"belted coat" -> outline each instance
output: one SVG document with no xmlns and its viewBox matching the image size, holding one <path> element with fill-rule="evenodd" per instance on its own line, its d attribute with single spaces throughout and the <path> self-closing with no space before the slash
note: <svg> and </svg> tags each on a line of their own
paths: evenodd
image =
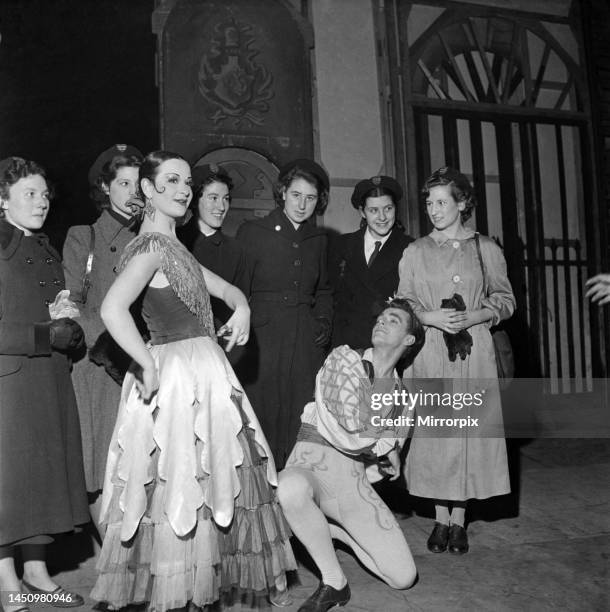
<svg viewBox="0 0 610 612">
<path fill-rule="evenodd" d="M 324 347 L 316 346 L 314 340 L 324 326 L 332 321 L 332 291 L 327 274 L 327 237 L 325 231 L 309 222 L 302 223 L 297 231 L 279 207 L 262 220 L 249 221 L 240 227 L 236 238 L 245 250 L 246 267 L 244 287 L 249 298 L 252 313 L 251 334 L 247 354 L 247 362 L 241 371 L 248 372 L 242 382 L 258 416 L 278 466 L 282 467 L 295 442 L 300 423 L 300 415 L 304 406 L 314 395 L 315 376 L 324 359 Z"/>
</svg>

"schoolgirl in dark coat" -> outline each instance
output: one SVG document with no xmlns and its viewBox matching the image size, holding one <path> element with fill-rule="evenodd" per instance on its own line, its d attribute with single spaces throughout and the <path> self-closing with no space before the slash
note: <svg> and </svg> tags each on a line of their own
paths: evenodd
<svg viewBox="0 0 610 612">
<path fill-rule="evenodd" d="M 303 406 L 313 398 L 315 376 L 322 363 L 330 335 L 332 316 L 332 291 L 327 276 L 327 235 L 310 221 L 314 212 L 322 213 L 327 204 L 329 181 L 327 173 L 317 164 L 309 160 L 296 160 L 280 170 L 276 199 L 279 207 L 263 219 L 249 222 L 240 227 L 237 236 L 246 253 L 246 294 L 250 299 L 252 326 L 246 369 L 249 377 L 242 381 L 263 428 L 278 466 L 282 467 L 295 442 Z"/>
<path fill-rule="evenodd" d="M 191 207 L 196 213 L 185 226 L 177 229 L 177 235 L 201 265 L 244 291 L 245 254 L 240 242 L 222 232 L 222 225 L 229 211 L 233 182 L 227 171 L 217 164 L 206 164 L 193 167 L 192 172 L 194 197 Z M 233 313 L 222 300 L 211 297 L 215 328 L 218 332 Z M 244 347 L 234 347 L 227 356 L 241 381 L 242 375 L 239 366 L 244 353 Z"/>
<path fill-rule="evenodd" d="M 396 220 L 396 207 L 402 196 L 402 190 L 397 181 L 386 175 L 360 181 L 355 187 L 351 200 L 353 205 L 362 214 L 362 224 L 358 231 L 340 236 L 332 243 L 330 253 L 329 273 L 335 292 L 335 304 L 332 343 L 333 348 L 346 344 L 353 348 L 367 348 L 370 344 L 373 325 L 388 298 L 394 294 L 399 282 L 398 265 L 404 250 L 413 239 L 404 233 L 404 229 Z M 374 254 L 376 242 L 380 242 L 379 249 Z"/>
<path fill-rule="evenodd" d="M 33 162 L 14 157 L 0 162 L 0 535 L 0 593 L 20 594 L 22 586 L 15 573 L 14 556 L 16 547 L 20 549 L 24 564 L 23 586 L 32 592 L 56 592 L 75 605 L 82 605 L 83 599 L 79 595 L 61 590 L 49 576 L 44 560 L 44 545 L 52 540 L 49 536 L 72 530 L 74 526 L 88 522 L 89 517 L 84 480 L 78 417 L 70 375 L 70 364 L 66 353 L 82 345 L 83 333 L 78 323 L 66 317 L 51 321 L 49 306 L 64 287 L 64 278 L 59 256 L 43 234 L 39 233 L 49 210 L 49 193 L 43 169 Z M 3 601 L 4 609 L 14 610 L 17 600 Z"/>
</svg>

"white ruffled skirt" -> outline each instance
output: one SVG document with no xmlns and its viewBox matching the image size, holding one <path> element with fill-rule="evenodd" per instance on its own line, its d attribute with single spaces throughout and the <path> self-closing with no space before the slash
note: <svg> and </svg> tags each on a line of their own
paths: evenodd
<svg viewBox="0 0 610 612">
<path fill-rule="evenodd" d="M 271 453 L 251 406 L 221 348 L 211 338 L 199 337 L 151 347 L 159 374 L 159 391 L 149 405 L 140 400 L 132 373 L 125 378 L 119 412 L 109 452 L 100 519 L 108 525 L 97 567 L 99 575 L 91 596 L 115 608 L 146 602 L 149 610 L 159 612 L 192 604 L 202 607 L 219 601 L 228 605 L 240 601 L 254 607 L 265 604 L 269 588 L 285 588 L 285 572 L 297 568 L 289 542 L 290 532 L 271 487 L 278 483 Z"/>
</svg>

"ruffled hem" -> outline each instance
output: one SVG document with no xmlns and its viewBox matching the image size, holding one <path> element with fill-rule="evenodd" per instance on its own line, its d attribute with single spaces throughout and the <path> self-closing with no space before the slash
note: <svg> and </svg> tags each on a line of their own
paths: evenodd
<svg viewBox="0 0 610 612">
<path fill-rule="evenodd" d="M 297 569 L 289 540 L 289 529 L 276 501 L 251 510 L 237 508 L 230 529 L 219 527 L 214 521 L 208 508 L 201 509 L 196 529 L 188 536 L 177 537 L 167 521 L 157 524 L 144 519 L 131 542 L 121 542 L 119 523 L 109 525 L 97 567 L 99 576 L 91 597 L 117 608 L 132 604 L 148 602 L 148 610 L 160 612 L 192 603 L 200 608 L 218 601 L 245 601 L 248 605 L 259 606 L 273 587 L 285 588 L 285 572 Z"/>
<path fill-rule="evenodd" d="M 103 522 L 108 525 L 97 567 L 99 575 L 91 597 L 114 608 L 146 603 L 148 610 L 159 612 L 192 604 L 201 608 L 218 602 L 241 601 L 260 606 L 271 588 L 286 588 L 286 572 L 297 568 L 289 542 L 290 532 L 272 488 L 277 479 L 269 449 L 250 405 L 220 348 L 207 338 L 193 338 L 151 348 L 159 370 L 160 387 L 154 404 L 141 403 L 130 374 L 124 383 L 121 408 L 109 454 L 102 512 Z"/>
<path fill-rule="evenodd" d="M 176 534 L 165 513 L 166 499 L 170 493 L 166 482 L 157 477 L 145 487 L 146 510 L 133 537 L 128 541 L 122 541 L 122 521 L 124 514 L 121 506 L 125 485 L 115 477 L 107 514 L 108 525 L 97 567 L 99 577 L 90 597 L 116 609 L 135 604 L 147 604 L 147 610 L 155 612 L 192 605 L 202 608 L 219 602 L 223 607 L 239 603 L 246 607 L 257 608 L 268 606 L 267 597 L 271 588 L 284 589 L 286 584 L 286 572 L 296 570 L 296 563 L 289 541 L 291 532 L 267 478 L 267 461 L 258 455 L 251 430 L 245 424 L 237 439 L 243 451 L 244 464 L 236 469 L 241 491 L 234 501 L 233 519 L 226 528 L 217 524 L 209 507 L 203 504 L 197 511 L 195 528 L 183 537 Z M 207 475 L 200 473 L 196 481 L 204 494 L 211 481 Z M 158 454 L 153 452 L 152 467 L 156 472 Z"/>
</svg>

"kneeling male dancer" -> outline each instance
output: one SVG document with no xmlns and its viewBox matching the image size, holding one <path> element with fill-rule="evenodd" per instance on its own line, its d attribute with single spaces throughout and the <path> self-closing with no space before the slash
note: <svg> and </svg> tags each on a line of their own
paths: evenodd
<svg viewBox="0 0 610 612">
<path fill-rule="evenodd" d="M 294 535 L 301 541 L 320 570 L 322 579 L 318 588 L 300 608 L 298 612 L 323 612 L 336 605 L 345 605 L 350 598 L 350 589 L 333 547 L 332 537 L 350 546 L 362 563 L 394 589 L 407 589 L 416 579 L 416 568 L 405 538 L 392 513 L 373 489 L 367 476 L 374 471 L 389 474 L 392 480 L 400 475 L 399 453 L 404 437 L 398 438 L 397 427 L 371 427 L 371 416 L 394 417 L 402 414 L 403 406 L 382 406 L 381 410 L 373 410 L 371 404 L 372 394 L 401 390 L 401 383 L 394 367 L 404 355 L 411 361 L 424 343 L 423 328 L 405 299 L 393 298 L 378 318 L 372 332 L 372 347 L 358 352 L 344 345 L 332 350 L 317 375 L 315 401 L 306 405 L 301 417 L 302 425 L 295 445 L 284 469 L 279 476 L 278 498 Z"/>
</svg>

